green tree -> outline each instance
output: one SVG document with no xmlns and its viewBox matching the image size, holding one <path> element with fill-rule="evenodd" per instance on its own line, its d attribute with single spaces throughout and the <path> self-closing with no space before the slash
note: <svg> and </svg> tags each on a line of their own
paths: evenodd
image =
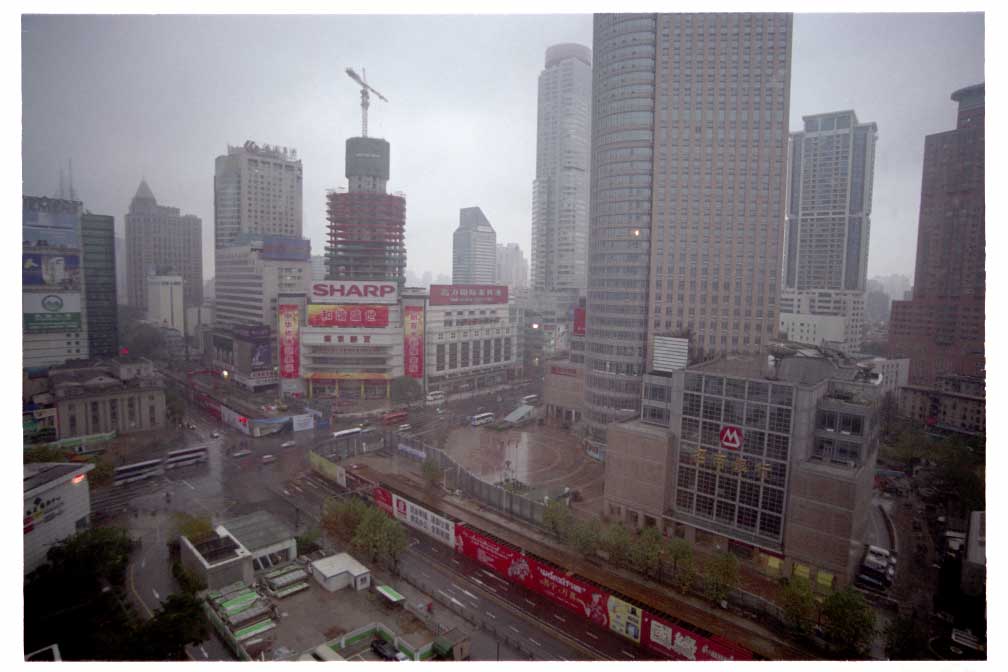
<svg viewBox="0 0 1008 672">
<path fill-rule="evenodd" d="M 928 651 L 928 634 L 924 625 L 914 612 L 905 616 L 899 616 L 890 623 L 885 632 L 886 637 L 885 654 L 891 660 L 918 660 L 929 658 Z"/>
<path fill-rule="evenodd" d="M 424 479 L 429 488 L 434 488 L 442 483 L 443 472 L 437 461 L 433 456 L 428 456 L 422 464 L 421 471 Z"/>
<path fill-rule="evenodd" d="M 95 467 L 86 475 L 92 486 L 101 486 L 107 484 L 112 481 L 115 467 L 105 456 L 93 456 L 88 459 Z"/>
<path fill-rule="evenodd" d="M 655 526 L 647 526 L 632 540 L 629 551 L 629 562 L 632 568 L 648 576 L 655 575 L 660 564 L 664 545 L 664 541 L 661 534 Z"/>
<path fill-rule="evenodd" d="M 704 576 L 704 591 L 706 597 L 716 604 L 726 600 L 731 591 L 737 586 L 739 578 L 739 561 L 733 554 L 726 552 L 720 552 L 715 554 L 713 558 L 707 565 L 707 571 Z"/>
<path fill-rule="evenodd" d="M 787 623 L 803 634 L 809 634 L 812 629 L 815 615 L 816 603 L 809 581 L 803 577 L 793 575 L 788 581 L 779 595 L 780 605 L 784 612 L 784 616 Z"/>
<path fill-rule="evenodd" d="M 593 519 L 589 521 L 573 520 L 569 528 L 566 541 L 575 551 L 583 556 L 587 556 L 593 554 L 600 544 L 600 525 L 597 519 Z"/>
<path fill-rule="evenodd" d="M 23 460 L 24 464 L 44 462 L 67 462 L 67 455 L 65 451 L 56 448 L 44 446 L 37 446 L 23 450 Z"/>
<path fill-rule="evenodd" d="M 179 661 L 188 659 L 184 648 L 188 645 L 196 645 L 206 640 L 209 634 L 209 626 L 199 598 L 193 593 L 171 594 L 155 613 L 154 617 L 139 627 L 135 639 L 134 654 L 136 660 L 158 661 L 162 660 Z"/>
<path fill-rule="evenodd" d="M 421 382 L 417 379 L 409 376 L 400 376 L 391 380 L 390 388 L 390 396 L 393 403 L 413 403 L 420 400 L 423 395 Z"/>
<path fill-rule="evenodd" d="M 175 536 L 179 537 L 183 536 L 192 541 L 203 539 L 212 535 L 214 530 L 211 520 L 207 517 L 203 516 L 196 516 L 186 513 L 177 513 L 174 518 Z"/>
<path fill-rule="evenodd" d="M 356 498 L 351 497 L 343 500 L 328 499 L 324 505 L 321 523 L 324 530 L 335 538 L 351 539 L 362 520 L 365 512 L 371 509 L 367 504 Z"/>
<path fill-rule="evenodd" d="M 392 519 L 379 510 L 368 507 L 352 535 L 351 546 L 370 557 L 372 563 L 380 558 L 388 558 L 394 566 L 407 545 L 407 536 L 405 530 L 399 522 Z"/>
<path fill-rule="evenodd" d="M 674 587 L 682 593 L 687 593 L 692 591 L 695 584 L 697 575 L 695 567 L 695 562 L 692 553 L 680 558 L 676 563 L 672 582 Z"/>
<path fill-rule="evenodd" d="M 136 323 L 128 327 L 124 342 L 131 356 L 148 357 L 155 357 L 164 351 L 164 341 L 161 331 L 157 327 L 143 323 Z"/>
<path fill-rule="evenodd" d="M 602 534 L 601 543 L 602 548 L 607 554 L 611 562 L 615 565 L 621 566 L 625 564 L 628 560 L 630 549 L 633 539 L 629 530 L 621 523 L 616 523 L 606 527 Z"/>
<path fill-rule="evenodd" d="M 827 639 L 831 642 L 840 654 L 848 658 L 861 657 L 870 645 L 875 633 L 875 614 L 859 592 L 849 586 L 830 595 L 825 601 L 822 612 L 825 623 L 824 628 Z"/>
<path fill-rule="evenodd" d="M 320 548 L 319 541 L 321 533 L 318 528 L 313 528 L 296 537 L 297 554 L 300 556 L 309 554 Z"/>
<path fill-rule="evenodd" d="M 573 523 L 573 516 L 568 506 L 564 501 L 557 499 L 551 499 L 547 503 L 544 509 L 543 516 L 543 524 L 550 533 L 561 539 L 565 539 L 569 533 L 571 527 Z"/>
<path fill-rule="evenodd" d="M 173 576 L 184 593 L 195 594 L 207 588 L 205 581 L 195 573 L 190 571 L 184 567 L 180 561 L 176 560 L 172 564 L 171 568 Z"/>
</svg>

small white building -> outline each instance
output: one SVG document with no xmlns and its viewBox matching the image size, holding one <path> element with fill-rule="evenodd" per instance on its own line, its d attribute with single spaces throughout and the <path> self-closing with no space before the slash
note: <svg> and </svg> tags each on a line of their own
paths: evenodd
<svg viewBox="0 0 1008 672">
<path fill-rule="evenodd" d="M 371 581 L 370 570 L 347 553 L 341 553 L 316 560 L 311 564 L 313 577 L 327 590 L 333 592 L 349 586 L 359 591 L 368 588 Z"/>
<path fill-rule="evenodd" d="M 294 531 L 280 519 L 267 511 L 257 511 L 252 513 L 223 522 L 221 526 L 225 532 L 236 540 L 253 558 L 252 562 L 254 573 L 268 571 L 292 561 L 296 558 L 297 549 Z"/>
<path fill-rule="evenodd" d="M 24 465 L 23 478 L 23 525 L 24 575 L 29 573 L 44 563 L 48 549 L 76 533 L 88 528 L 91 509 L 89 485 L 86 473 L 95 467 L 89 463 L 32 463 Z"/>
<path fill-rule="evenodd" d="M 151 323 L 176 329 L 183 333 L 184 330 L 183 283 L 182 275 L 149 275 L 147 281 L 147 320 Z"/>
</svg>

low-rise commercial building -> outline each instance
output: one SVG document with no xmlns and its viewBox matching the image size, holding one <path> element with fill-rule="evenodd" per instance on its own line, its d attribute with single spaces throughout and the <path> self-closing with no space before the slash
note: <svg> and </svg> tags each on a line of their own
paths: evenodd
<svg viewBox="0 0 1008 672">
<path fill-rule="evenodd" d="M 183 297 L 183 279 L 181 275 L 148 275 L 147 280 L 147 289 L 146 320 L 152 324 L 171 328 L 181 331 L 185 328 L 184 323 L 185 319 Z"/>
<path fill-rule="evenodd" d="M 294 560 L 297 556 L 297 549 L 294 531 L 280 519 L 267 511 L 258 511 L 222 522 L 221 527 L 249 553 L 252 559 L 253 572 L 267 571 Z"/>
<path fill-rule="evenodd" d="M 266 325 L 235 325 L 229 328 L 219 327 L 206 331 L 203 336 L 203 360 L 205 364 L 249 391 L 258 392 L 277 385 L 278 377 L 274 354 L 275 346 L 270 327 Z"/>
<path fill-rule="evenodd" d="M 141 358 L 120 358 L 113 360 L 75 360 L 49 370 L 56 414 L 57 437 L 62 440 L 72 438 L 114 433 L 123 434 L 162 428 L 166 423 L 164 384 L 160 377 L 155 373 L 151 361 Z"/>
<path fill-rule="evenodd" d="M 95 467 L 89 463 L 33 463 L 24 465 L 24 493 L 23 522 L 24 574 L 28 574 L 44 563 L 49 549 L 59 542 L 88 527 L 91 509 L 89 484 L 86 474 Z"/>
<path fill-rule="evenodd" d="M 340 553 L 311 562 L 311 573 L 318 583 L 328 591 L 333 592 L 349 586 L 357 591 L 367 589 L 371 584 L 371 577 L 369 569 L 347 553 Z"/>
<path fill-rule="evenodd" d="M 899 400 L 901 415 L 934 430 L 968 436 L 980 436 L 986 434 L 985 391 L 985 379 L 978 377 L 947 374 L 935 376 L 935 386 L 923 386 L 913 385 L 902 387 Z"/>
<path fill-rule="evenodd" d="M 611 424 L 607 455 L 605 514 L 638 525 L 657 523 L 666 533 L 726 548 L 755 562 L 770 575 L 804 575 L 823 590 L 852 580 L 860 559 L 870 506 L 878 445 L 879 374 L 811 349 L 778 351 L 778 357 L 733 357 L 711 361 L 682 370 L 645 375 L 640 422 Z"/>
<path fill-rule="evenodd" d="M 545 407 L 546 417 L 556 419 L 567 425 L 573 425 L 581 419 L 583 398 L 584 375 L 583 364 L 565 360 L 549 360 L 545 368 L 542 401 Z"/>
</svg>

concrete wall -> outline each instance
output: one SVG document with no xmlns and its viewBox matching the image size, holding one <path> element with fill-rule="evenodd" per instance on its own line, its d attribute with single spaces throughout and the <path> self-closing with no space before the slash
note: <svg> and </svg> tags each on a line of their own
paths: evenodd
<svg viewBox="0 0 1008 672">
<path fill-rule="evenodd" d="M 182 537 L 180 541 L 180 560 L 183 567 L 204 580 L 209 590 L 216 590 L 238 582 L 251 585 L 254 579 L 251 556 L 236 557 L 230 560 L 222 561 L 209 567 L 186 537 Z"/>
<path fill-rule="evenodd" d="M 672 461 L 674 450 L 674 435 L 659 428 L 645 425 L 639 422 L 609 424 L 607 435 L 607 455 L 605 465 L 604 499 L 607 504 L 618 504 L 659 519 L 670 504 Z"/>
<path fill-rule="evenodd" d="M 542 403 L 546 406 L 551 406 L 568 411 L 568 418 L 571 410 L 581 413 L 583 397 L 584 372 L 582 366 L 566 361 L 550 361 L 545 364 L 546 373 L 543 386 Z M 557 374 L 550 371 L 554 367 L 564 371 L 574 373 L 574 375 Z"/>
<path fill-rule="evenodd" d="M 91 510 L 88 478 L 82 480 L 75 484 L 68 480 L 57 486 L 24 500 L 23 511 L 27 530 L 27 520 L 30 516 L 33 520 L 31 530 L 23 534 L 24 566 L 24 574 L 29 573 L 45 562 L 47 552 L 54 545 L 88 526 L 88 521 Z"/>
</svg>

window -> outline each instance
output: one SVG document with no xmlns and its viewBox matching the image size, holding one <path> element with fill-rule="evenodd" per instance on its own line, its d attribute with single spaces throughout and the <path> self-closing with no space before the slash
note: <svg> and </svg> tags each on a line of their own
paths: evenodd
<svg viewBox="0 0 1008 672">
<path fill-rule="evenodd" d="M 746 408 L 746 426 L 761 429 L 766 429 L 766 424 L 767 408 L 765 404 L 749 402 Z"/>
<path fill-rule="evenodd" d="M 696 514 L 709 518 L 713 517 L 714 501 L 711 497 L 707 497 L 702 495 L 697 495 L 696 500 Z"/>
<path fill-rule="evenodd" d="M 156 407 L 153 405 L 149 405 L 149 427 L 154 427 L 157 425 L 156 418 Z"/>
<path fill-rule="evenodd" d="M 789 446 L 789 436 L 771 433 L 767 435 L 766 457 L 773 459 L 785 461 L 787 458 Z"/>
<path fill-rule="evenodd" d="M 790 433 L 791 414 L 791 410 L 787 408 L 771 407 L 769 419 L 770 421 L 769 426 L 770 430 L 785 433 Z"/>
<path fill-rule="evenodd" d="M 696 477 L 696 469 L 688 467 L 680 467 L 678 475 L 677 484 L 679 488 L 683 488 L 694 489 Z"/>
<path fill-rule="evenodd" d="M 470 363 L 470 343 L 467 341 L 460 344 L 461 346 L 461 358 L 460 367 L 465 368 L 469 367 Z"/>
<path fill-rule="evenodd" d="M 779 537 L 781 524 L 781 516 L 766 513 L 762 513 L 760 517 L 760 523 L 759 528 L 761 534 L 775 538 Z"/>
<path fill-rule="evenodd" d="M 756 528 L 757 516 L 757 511 L 753 509 L 743 506 L 739 506 L 738 508 L 737 525 L 746 529 L 753 530 Z"/>
<path fill-rule="evenodd" d="M 703 399 L 703 418 L 709 420 L 720 421 L 722 413 L 722 398 L 706 396 Z"/>
<path fill-rule="evenodd" d="M 861 416 L 848 414 L 839 414 L 839 430 L 843 433 L 859 436 L 862 435 L 863 423 L 863 419 Z"/>
<path fill-rule="evenodd" d="M 743 424 L 744 412 L 744 402 L 730 399 L 724 399 L 723 416 L 724 422 L 739 425 Z"/>
<path fill-rule="evenodd" d="M 833 411 L 819 411 L 818 416 L 817 428 L 829 431 L 836 431 L 837 427 L 837 414 Z"/>
<path fill-rule="evenodd" d="M 783 508 L 783 491 L 779 489 L 771 487 L 764 487 L 761 508 L 768 510 L 775 513 L 781 513 Z"/>
<path fill-rule="evenodd" d="M 724 379 L 720 377 L 706 376 L 704 380 L 704 390 L 705 394 L 723 395 L 723 389 Z"/>
<path fill-rule="evenodd" d="M 718 477 L 718 497 L 730 501 L 735 501 L 738 490 L 739 483 L 738 479 L 721 473 Z"/>
<path fill-rule="evenodd" d="M 699 493 L 714 495 L 715 491 L 715 485 L 716 481 L 714 473 L 706 470 L 699 470 L 697 477 L 697 484 L 696 488 Z"/>
<path fill-rule="evenodd" d="M 687 416 L 692 416 L 696 417 L 700 416 L 701 406 L 701 398 L 699 394 L 684 393 L 683 398 L 683 414 Z"/>
<path fill-rule="evenodd" d="M 454 369 L 458 368 L 458 343 L 450 343 L 448 353 L 448 369 Z"/>
</svg>

